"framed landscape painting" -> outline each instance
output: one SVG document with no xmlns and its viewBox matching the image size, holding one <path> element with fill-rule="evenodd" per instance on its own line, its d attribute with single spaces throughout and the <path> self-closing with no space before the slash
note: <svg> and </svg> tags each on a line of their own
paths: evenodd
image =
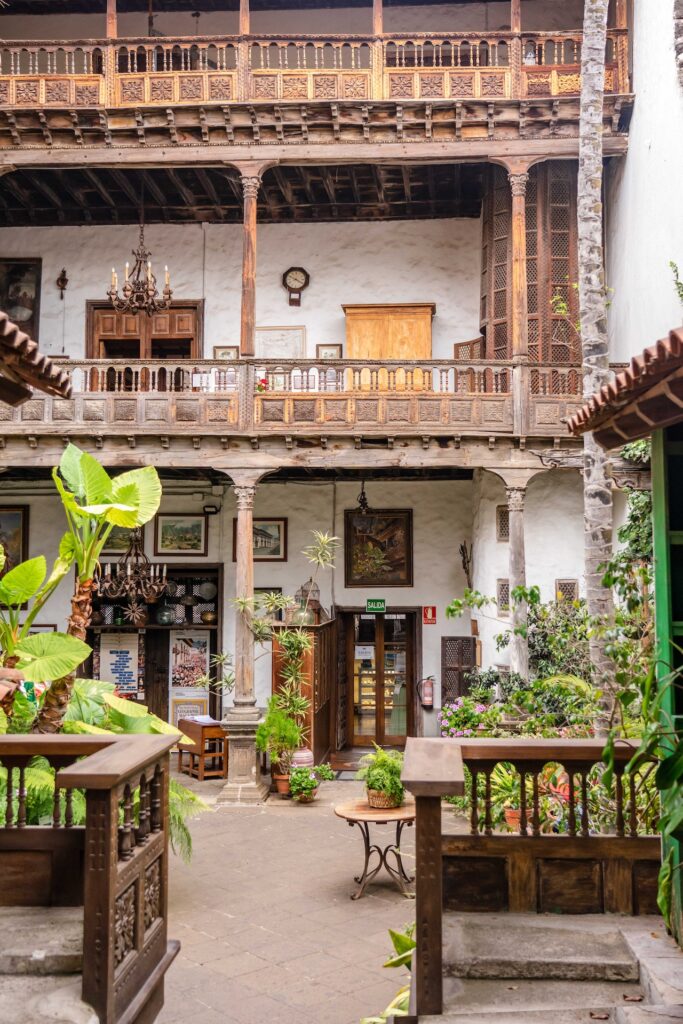
<svg viewBox="0 0 683 1024">
<path fill-rule="evenodd" d="M 239 359 L 239 346 L 227 345 L 213 347 L 213 356 L 214 360 L 231 361 L 235 361 Z"/>
<path fill-rule="evenodd" d="M 412 533 L 412 510 L 374 510 L 364 513 L 357 510 L 345 510 L 345 586 L 350 587 L 409 587 L 413 585 Z"/>
<path fill-rule="evenodd" d="M 253 518 L 253 562 L 264 562 L 287 561 L 287 518 Z M 237 557 L 237 522 L 236 517 L 233 521 L 233 562 Z"/>
<path fill-rule="evenodd" d="M 208 515 L 204 513 L 186 514 L 159 513 L 156 517 L 155 524 L 155 541 L 154 550 L 155 556 L 174 555 L 192 555 L 203 557 L 208 555 Z"/>
<path fill-rule="evenodd" d="M 9 570 L 28 558 L 29 505 L 19 505 L 17 506 L 0 506 L 0 546 L 3 550 L 5 555 L 5 562 L 4 567 L 0 572 L 0 576 Z"/>
<path fill-rule="evenodd" d="M 41 276 L 42 260 L 35 258 L 2 258 L 0 262 L 0 307 L 14 323 L 34 340 L 38 340 Z"/>
<path fill-rule="evenodd" d="M 114 525 L 107 539 L 105 546 L 101 552 L 102 556 L 122 556 L 128 549 L 131 542 L 132 528 L 123 527 Z M 141 539 L 144 547 L 144 525 L 138 528 L 141 533 Z"/>
</svg>

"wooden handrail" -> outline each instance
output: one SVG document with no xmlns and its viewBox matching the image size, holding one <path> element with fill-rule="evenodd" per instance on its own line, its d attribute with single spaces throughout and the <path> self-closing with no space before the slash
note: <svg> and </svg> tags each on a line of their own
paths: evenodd
<svg viewBox="0 0 683 1024">
<path fill-rule="evenodd" d="M 406 788 L 416 797 L 435 796 L 460 795 L 464 793 L 464 766 L 461 746 L 456 743 L 451 744 L 436 738 L 415 738 L 407 741 L 401 779 Z"/>
<path fill-rule="evenodd" d="M 113 789 L 154 761 L 164 756 L 177 742 L 177 737 L 166 735 L 122 735 L 113 737 L 115 742 L 104 746 L 100 743 L 100 749 L 86 758 L 58 772 L 57 777 L 57 785 L 66 788 L 82 788 L 88 790 L 109 790 Z"/>
</svg>

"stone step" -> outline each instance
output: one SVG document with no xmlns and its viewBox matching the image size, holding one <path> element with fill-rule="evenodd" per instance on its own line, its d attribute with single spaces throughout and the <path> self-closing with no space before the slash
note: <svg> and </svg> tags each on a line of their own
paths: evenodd
<svg viewBox="0 0 683 1024">
<path fill-rule="evenodd" d="M 0 975 L 0 1021 L 15 1024 L 98 1024 L 98 1018 L 92 1008 L 81 1000 L 81 977 L 68 979 L 63 976 L 33 976 L 11 977 Z"/>
<path fill-rule="evenodd" d="M 616 1024 L 673 1024 L 683 1022 L 683 1005 L 671 1005 L 659 1004 L 648 1006 L 636 1006 L 622 1007 L 617 1010 Z"/>
<path fill-rule="evenodd" d="M 451 1014 L 447 1013 L 440 1017 L 419 1017 L 420 1024 L 472 1024 L 595 1024 L 598 1020 L 606 1024 L 617 1024 L 616 1011 L 611 1007 L 596 1008 L 588 1007 L 569 1010 L 553 1010 L 551 1020 L 547 1009 L 536 1010 L 520 1009 L 516 1011 L 494 1011 L 486 1010 L 482 1012 Z M 655 1024 L 654 1020 L 649 1024 Z"/>
<path fill-rule="evenodd" d="M 0 976 L 17 975 L 70 975 L 79 973 L 82 968 L 83 930 L 83 908 L 33 907 L 16 908 L 0 908 Z"/>
<path fill-rule="evenodd" d="M 463 979 L 445 977 L 444 982 L 444 1010 L 447 1020 L 455 1020 L 464 1014 L 492 1014 L 539 1010 L 552 1011 L 552 1024 L 556 1024 L 555 1012 L 574 1010 L 585 1010 L 587 1020 L 591 1009 L 598 1012 L 603 1008 L 623 1006 L 625 997 L 643 996 L 642 988 L 633 982 L 577 981 L 537 979 L 498 980 Z"/>
<path fill-rule="evenodd" d="M 639 981 L 638 961 L 618 928 L 602 917 L 599 922 L 585 918 L 565 917 L 560 919 L 525 915 L 468 915 L 444 914 L 443 973 L 457 977 L 475 979 L 539 979 L 577 981 Z"/>
</svg>

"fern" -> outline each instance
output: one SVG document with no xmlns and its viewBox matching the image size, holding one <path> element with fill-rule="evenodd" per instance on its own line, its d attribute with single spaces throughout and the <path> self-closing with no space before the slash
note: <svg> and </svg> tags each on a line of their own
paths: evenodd
<svg viewBox="0 0 683 1024">
<path fill-rule="evenodd" d="M 192 854 L 192 837 L 187 824 L 188 819 L 210 809 L 208 805 L 193 792 L 173 779 L 169 779 L 169 836 L 173 852 L 189 864 Z"/>
</svg>

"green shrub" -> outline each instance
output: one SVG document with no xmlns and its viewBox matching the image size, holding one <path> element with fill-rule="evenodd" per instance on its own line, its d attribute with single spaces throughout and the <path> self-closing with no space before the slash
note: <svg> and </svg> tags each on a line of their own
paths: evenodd
<svg viewBox="0 0 683 1024">
<path fill-rule="evenodd" d="M 335 775 L 329 764 L 325 763 L 317 766 L 297 766 L 292 769 L 290 777 L 290 795 L 295 799 L 312 796 L 321 781 L 333 781 Z"/>
</svg>

